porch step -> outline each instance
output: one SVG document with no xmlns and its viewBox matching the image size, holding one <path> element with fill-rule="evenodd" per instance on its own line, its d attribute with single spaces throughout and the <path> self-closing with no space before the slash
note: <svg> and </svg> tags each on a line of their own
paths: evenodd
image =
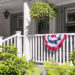
<svg viewBox="0 0 75 75">
<path fill-rule="evenodd" d="M 42 71 L 42 75 L 47 75 L 45 70 L 43 69 L 44 65 L 40 64 L 38 65 L 41 71 Z"/>
</svg>

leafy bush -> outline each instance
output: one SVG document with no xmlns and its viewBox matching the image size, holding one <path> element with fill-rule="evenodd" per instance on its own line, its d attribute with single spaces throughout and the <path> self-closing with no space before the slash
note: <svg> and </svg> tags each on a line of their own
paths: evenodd
<svg viewBox="0 0 75 75">
<path fill-rule="evenodd" d="M 75 66 L 75 50 L 73 53 L 72 51 L 71 58 L 70 56 L 69 60 L 73 60 L 72 61 Z"/>
<path fill-rule="evenodd" d="M 32 67 L 32 68 L 27 70 L 27 75 L 41 75 L 41 72 L 39 68 L 37 67 Z"/>
<path fill-rule="evenodd" d="M 51 63 L 49 62 L 44 62 L 44 69 L 46 70 L 47 74 L 48 75 L 75 75 L 75 66 L 70 66 L 72 65 L 68 62 L 63 65 L 60 65 L 56 63 L 52 62 Z"/>
<path fill-rule="evenodd" d="M 25 75 L 28 69 L 29 71 L 30 69 L 35 67 L 37 65 L 34 65 L 34 62 L 32 60 L 26 61 L 24 57 L 22 58 L 17 56 L 17 48 L 13 45 L 9 45 L 11 46 L 1 46 L 2 50 L 0 53 L 0 75 Z M 31 71 L 33 71 L 32 69 Z M 37 69 L 38 69 L 38 68 L 37 67 Z M 34 71 L 35 71 L 35 70 L 34 69 Z M 28 74 L 27 73 L 27 75 L 28 75 Z"/>
</svg>

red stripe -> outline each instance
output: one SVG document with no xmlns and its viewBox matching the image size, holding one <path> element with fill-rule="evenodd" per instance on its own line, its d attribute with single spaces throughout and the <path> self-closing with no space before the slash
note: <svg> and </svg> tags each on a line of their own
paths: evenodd
<svg viewBox="0 0 75 75">
<path fill-rule="evenodd" d="M 56 35 L 51 35 L 51 37 L 56 37 Z"/>
</svg>

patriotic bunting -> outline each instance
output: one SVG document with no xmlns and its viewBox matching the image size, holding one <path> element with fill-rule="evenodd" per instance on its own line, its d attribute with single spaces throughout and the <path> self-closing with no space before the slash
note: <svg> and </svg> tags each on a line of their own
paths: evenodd
<svg viewBox="0 0 75 75">
<path fill-rule="evenodd" d="M 45 34 L 44 37 L 45 43 L 49 50 L 56 50 L 60 48 L 63 44 L 64 41 L 66 37 L 66 34 Z"/>
</svg>

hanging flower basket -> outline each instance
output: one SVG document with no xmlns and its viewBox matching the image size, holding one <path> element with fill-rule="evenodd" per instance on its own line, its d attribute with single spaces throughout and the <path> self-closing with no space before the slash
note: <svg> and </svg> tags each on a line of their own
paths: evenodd
<svg viewBox="0 0 75 75">
<path fill-rule="evenodd" d="M 36 1 L 32 6 L 30 10 L 31 17 L 34 18 L 39 21 L 40 20 L 44 20 L 48 18 L 52 18 L 56 16 L 58 12 L 58 9 L 56 8 L 55 7 L 53 4 L 46 2 L 40 2 Z"/>
<path fill-rule="evenodd" d="M 42 16 L 38 18 L 42 21 L 47 21 L 49 18 L 46 16 Z"/>
</svg>

